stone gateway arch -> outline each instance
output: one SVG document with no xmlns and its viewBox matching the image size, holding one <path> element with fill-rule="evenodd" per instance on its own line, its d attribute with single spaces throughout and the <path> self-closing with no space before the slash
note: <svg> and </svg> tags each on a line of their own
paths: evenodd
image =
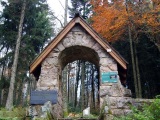
<svg viewBox="0 0 160 120">
<path fill-rule="evenodd" d="M 37 91 L 46 90 L 46 91 L 53 90 L 57 91 L 57 103 L 53 105 L 53 115 L 59 118 L 63 118 L 63 105 L 61 85 L 63 84 L 61 81 L 61 73 L 63 69 L 68 63 L 79 59 L 88 61 L 98 66 L 99 70 L 99 83 L 100 88 L 98 93 L 100 97 L 100 107 L 103 105 L 111 110 L 113 114 L 126 114 L 129 110 L 126 104 L 129 100 L 130 95 L 131 95 L 130 91 L 122 86 L 126 81 L 126 77 L 127 63 L 121 55 L 111 47 L 109 43 L 101 38 L 80 16 L 75 16 L 66 26 L 48 45 L 32 63 L 30 66 L 30 73 L 34 75 L 35 79 L 37 80 L 36 89 Z M 109 75 L 109 79 L 114 79 L 117 81 L 106 81 L 105 78 Z M 110 74 L 113 72 L 117 74 L 114 75 Z M 107 110 L 106 113 L 107 115 Z"/>
</svg>

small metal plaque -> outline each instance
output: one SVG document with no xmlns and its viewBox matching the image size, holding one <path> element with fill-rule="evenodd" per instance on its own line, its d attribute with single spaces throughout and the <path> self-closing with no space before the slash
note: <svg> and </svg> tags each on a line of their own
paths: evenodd
<svg viewBox="0 0 160 120">
<path fill-rule="evenodd" d="M 33 105 L 39 105 L 43 104 L 48 101 L 51 101 L 52 104 L 56 104 L 57 102 L 57 91 L 53 90 L 51 91 L 31 91 L 30 98 L 30 104 Z"/>
<path fill-rule="evenodd" d="M 113 72 L 115 71 L 111 72 L 104 72 L 101 74 L 102 82 L 103 83 L 116 83 L 118 79 L 117 77 L 118 73 L 117 71 Z"/>
</svg>

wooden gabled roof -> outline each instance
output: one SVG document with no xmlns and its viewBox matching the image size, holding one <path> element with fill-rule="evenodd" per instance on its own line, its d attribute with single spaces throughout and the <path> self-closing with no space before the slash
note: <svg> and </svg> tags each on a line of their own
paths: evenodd
<svg viewBox="0 0 160 120">
<path fill-rule="evenodd" d="M 107 53 L 109 54 L 113 57 L 122 68 L 126 70 L 127 68 L 127 63 L 123 57 L 119 55 L 117 51 L 112 48 L 108 42 L 103 40 L 87 23 L 78 15 L 74 17 L 66 26 L 50 43 L 48 45 L 40 54 L 31 64 L 30 67 L 30 73 L 33 73 L 36 69 L 36 68 L 40 66 L 42 62 L 46 57 L 54 48 L 67 34 L 76 24 L 80 24 L 95 40 L 97 42 L 107 51 L 108 49 L 112 49 L 112 51 Z"/>
</svg>

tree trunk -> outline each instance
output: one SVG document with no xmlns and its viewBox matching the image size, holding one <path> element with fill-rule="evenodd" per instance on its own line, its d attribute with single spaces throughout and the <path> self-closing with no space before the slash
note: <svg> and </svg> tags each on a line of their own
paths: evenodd
<svg viewBox="0 0 160 120">
<path fill-rule="evenodd" d="M 138 86 L 136 74 L 135 65 L 134 53 L 133 48 L 133 42 L 131 36 L 131 32 L 130 28 L 131 30 L 130 25 L 128 25 L 129 38 L 130 46 L 131 58 L 132 64 L 133 76 L 135 88 L 135 94 L 137 98 L 138 96 L 138 92 L 139 94 L 138 90 Z"/>
<path fill-rule="evenodd" d="M 94 78 L 94 71 L 95 73 L 94 68 L 92 64 L 91 70 L 92 72 L 91 76 L 92 80 L 91 78 L 92 88 L 92 93 L 91 91 L 92 95 L 91 94 L 92 97 L 92 107 L 94 110 L 95 106 L 95 93 L 94 95 L 95 91 Z"/>
<path fill-rule="evenodd" d="M 18 61 L 19 53 L 20 45 L 22 34 L 23 24 L 25 12 L 26 6 L 26 0 L 24 0 L 23 3 L 21 13 L 19 26 L 18 30 L 18 34 L 17 38 L 16 47 L 15 51 L 13 64 L 12 67 L 11 77 L 9 91 L 6 104 L 6 108 L 7 110 L 11 110 L 13 106 L 13 96 L 14 86 L 16 74 Z"/>
<path fill-rule="evenodd" d="M 135 50 L 134 48 L 135 52 L 135 63 L 136 63 L 135 65 L 136 69 L 137 79 L 138 83 L 137 81 L 138 87 L 138 98 L 142 98 L 142 95 L 141 82 L 139 68 L 138 59 L 136 46 L 135 44 Z"/>
<path fill-rule="evenodd" d="M 3 105 L 4 93 L 4 89 L 1 89 L 1 95 L 0 99 L 1 97 L 0 105 L 2 106 Z"/>
<path fill-rule="evenodd" d="M 3 82 L 1 80 L 5 77 L 4 74 L 7 60 L 6 59 L 5 57 L 4 61 L 4 65 L 3 63 L 0 75 L 0 82 Z M 4 95 L 3 97 L 4 93 L 3 95 L 4 91 L 4 86 L 0 86 L 0 90 L 2 91 L 1 94 L 2 92 L 1 96 L 0 105 L 4 104 L 3 103 L 3 101 Z M 5 53 L 5 56 L 8 54 L 9 48 L 8 46 Z M 7 77 L 9 77 L 8 75 Z"/>
<path fill-rule="evenodd" d="M 129 39 L 130 47 L 131 57 L 132 65 L 133 75 L 135 90 L 135 94 L 137 98 L 138 96 L 138 85 L 136 75 L 135 63 L 134 54 L 134 49 L 133 51 L 134 47 L 133 49 L 133 44 L 131 32 L 131 20 L 130 19 L 128 7 L 127 0 L 126 1 L 126 11 L 128 14 L 128 18 L 129 22 L 128 29 Z"/>
<path fill-rule="evenodd" d="M 87 83 L 85 84 L 87 84 L 86 91 L 86 95 L 87 99 L 86 97 L 87 101 L 86 99 L 87 105 L 88 107 L 89 105 L 89 77 L 88 66 L 87 68 L 86 75 L 86 79 Z"/>
<path fill-rule="evenodd" d="M 68 64 L 67 66 L 67 73 L 68 71 L 67 76 L 67 82 L 68 86 L 67 84 L 68 89 L 67 94 L 68 92 L 68 103 L 70 103 L 70 76 L 69 78 L 70 72 L 68 65 L 69 66 Z"/>
<path fill-rule="evenodd" d="M 81 76 L 81 87 L 82 85 L 81 94 L 82 92 L 81 96 L 82 100 L 81 98 L 82 102 L 81 107 L 82 109 L 81 110 L 85 109 L 84 108 L 84 104 L 85 100 L 84 99 L 84 94 L 85 88 L 84 88 L 85 74 L 85 61 L 82 61 L 82 65 Z"/>
<path fill-rule="evenodd" d="M 65 0 L 65 9 L 64 13 L 65 11 L 64 16 L 64 26 L 68 25 L 67 24 L 67 18 L 68 6 L 68 0 Z"/>
<path fill-rule="evenodd" d="M 67 99 L 68 101 L 67 96 L 67 67 L 65 67 L 62 74 L 63 74 L 63 82 L 61 83 L 63 83 L 62 87 L 63 85 L 62 91 L 63 89 L 62 96 L 63 94 L 63 98 L 64 110 L 63 108 L 64 112 L 64 116 L 68 115 L 68 103 Z"/>
<path fill-rule="evenodd" d="M 80 67 L 80 62 L 81 61 L 77 60 L 77 64 L 78 70 L 76 72 L 76 78 L 75 91 L 75 97 L 74 106 L 77 107 L 77 96 L 78 98 L 77 93 L 79 83 L 79 79 Z"/>
</svg>

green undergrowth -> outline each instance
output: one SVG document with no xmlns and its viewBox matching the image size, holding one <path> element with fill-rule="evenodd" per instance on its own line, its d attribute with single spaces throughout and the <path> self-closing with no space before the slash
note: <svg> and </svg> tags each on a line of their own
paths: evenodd
<svg viewBox="0 0 160 120">
<path fill-rule="evenodd" d="M 0 120 L 24 120 L 24 119 L 26 115 L 26 109 L 21 107 L 18 107 L 14 108 L 10 111 L 8 111 L 4 108 L 0 108 Z"/>
<path fill-rule="evenodd" d="M 116 118 L 113 120 L 160 120 L 160 96 L 157 96 L 155 100 L 153 100 L 153 102 L 149 105 L 147 104 L 143 105 L 141 110 L 138 109 L 134 107 L 132 109 L 133 112 L 130 114 L 126 116 L 118 117 L 120 118 Z"/>
<path fill-rule="evenodd" d="M 87 116 L 82 116 L 82 113 L 78 113 L 74 116 L 68 116 L 64 117 L 67 119 L 71 119 L 76 120 L 81 118 L 88 119 L 97 119 L 99 117 L 97 115 L 91 114 Z"/>
</svg>

